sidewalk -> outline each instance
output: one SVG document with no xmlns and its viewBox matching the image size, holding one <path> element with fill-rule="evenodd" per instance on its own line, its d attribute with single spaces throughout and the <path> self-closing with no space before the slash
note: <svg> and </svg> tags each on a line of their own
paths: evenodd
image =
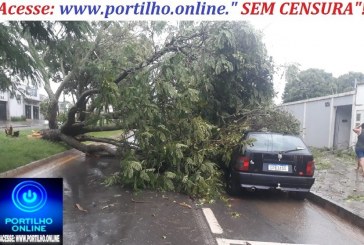
<svg viewBox="0 0 364 245">
<path fill-rule="evenodd" d="M 343 218 L 356 225 L 364 229 L 364 178 L 361 171 L 359 173 L 356 169 L 356 161 L 348 158 L 338 158 L 328 151 L 323 157 L 320 161 L 324 160 L 327 164 L 327 168 L 320 170 L 316 170 L 315 175 L 315 182 L 311 190 L 310 200 L 334 212 Z"/>
<path fill-rule="evenodd" d="M 15 121 L 17 122 L 9 121 L 0 121 L 0 129 L 1 129 L 12 126 L 14 129 L 19 128 L 46 128 L 48 124 L 49 123 L 45 120 L 28 120 L 24 121 Z"/>
</svg>

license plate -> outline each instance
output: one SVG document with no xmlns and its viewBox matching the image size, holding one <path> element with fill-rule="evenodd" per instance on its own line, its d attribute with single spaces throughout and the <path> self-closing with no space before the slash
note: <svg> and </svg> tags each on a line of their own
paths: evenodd
<svg viewBox="0 0 364 245">
<path fill-rule="evenodd" d="M 269 171 L 273 171 L 288 172 L 289 170 L 289 169 L 288 165 L 278 164 L 268 164 L 268 169 Z"/>
</svg>

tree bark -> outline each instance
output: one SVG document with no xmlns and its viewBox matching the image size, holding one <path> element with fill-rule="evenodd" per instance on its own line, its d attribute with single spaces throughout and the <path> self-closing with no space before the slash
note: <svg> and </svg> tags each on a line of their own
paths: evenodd
<svg viewBox="0 0 364 245">
<path fill-rule="evenodd" d="M 106 152 L 108 156 L 113 156 L 114 158 L 117 154 L 117 147 L 112 147 L 109 145 L 118 145 L 116 140 L 110 139 L 105 139 L 101 138 L 100 140 L 96 138 L 89 137 L 84 138 L 84 140 L 88 139 L 93 140 L 96 142 L 108 143 L 106 144 L 101 144 L 97 145 L 93 144 L 87 145 L 82 143 L 74 137 L 68 136 L 64 134 L 58 129 L 44 129 L 46 130 L 41 130 L 42 138 L 46 140 L 57 141 L 62 141 L 66 143 L 68 145 L 76 149 L 85 153 L 92 154 L 100 154 L 105 155 Z"/>
<path fill-rule="evenodd" d="M 50 99 L 50 104 L 48 110 L 49 122 L 48 122 L 50 130 L 51 129 L 58 129 L 57 119 L 58 109 L 58 104 L 57 100 L 53 99 L 51 101 Z"/>
</svg>

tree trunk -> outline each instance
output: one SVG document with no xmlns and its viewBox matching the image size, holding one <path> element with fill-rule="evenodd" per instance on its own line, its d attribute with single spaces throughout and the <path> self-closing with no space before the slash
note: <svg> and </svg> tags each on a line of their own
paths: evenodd
<svg viewBox="0 0 364 245">
<path fill-rule="evenodd" d="M 48 108 L 49 122 L 49 128 L 52 129 L 57 129 L 58 127 L 57 121 L 58 107 L 58 101 L 56 99 L 52 99 Z"/>
<path fill-rule="evenodd" d="M 44 129 L 46 130 L 41 130 L 42 138 L 46 140 L 55 141 L 62 141 L 74 148 L 85 153 L 94 154 L 99 154 L 105 156 L 111 156 L 115 157 L 117 154 L 117 149 L 105 144 L 95 145 L 94 144 L 88 145 L 82 143 L 78 140 L 73 137 L 65 135 L 66 134 L 61 133 L 61 130 L 57 129 Z M 111 140 L 109 140 L 111 144 L 115 144 L 115 141 Z"/>
<path fill-rule="evenodd" d="M 60 133 L 61 135 L 61 133 L 59 129 L 43 129 L 45 130 L 41 130 L 42 138 L 46 140 L 55 141 L 61 141 Z"/>
</svg>

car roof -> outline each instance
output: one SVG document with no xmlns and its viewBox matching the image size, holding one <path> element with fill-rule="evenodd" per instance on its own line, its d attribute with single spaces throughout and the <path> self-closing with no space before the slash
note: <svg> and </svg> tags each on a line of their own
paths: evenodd
<svg viewBox="0 0 364 245">
<path fill-rule="evenodd" d="M 277 132 L 265 131 L 245 131 L 244 134 L 248 134 L 252 133 L 259 134 L 271 134 L 282 135 L 286 135 L 298 137 L 300 136 L 298 135 L 287 133 Z"/>
</svg>

